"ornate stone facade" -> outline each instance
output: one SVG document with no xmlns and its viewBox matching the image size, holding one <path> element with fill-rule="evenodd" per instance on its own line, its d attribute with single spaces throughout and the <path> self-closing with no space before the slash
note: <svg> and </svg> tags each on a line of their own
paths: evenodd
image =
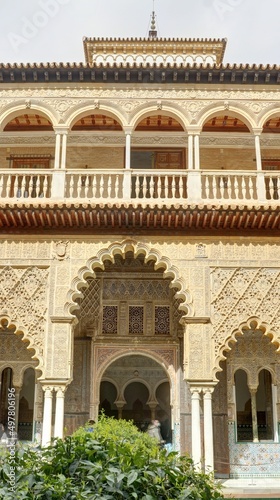
<svg viewBox="0 0 280 500">
<path fill-rule="evenodd" d="M 188 66 L 186 58 L 180 64 L 180 43 L 176 40 L 176 53 L 169 69 L 167 51 L 161 64 L 156 56 L 152 67 L 147 66 L 149 53 L 138 68 L 136 56 L 127 52 L 123 69 L 116 59 L 121 49 L 117 43 L 108 68 L 97 65 L 14 67 L 20 86 L 13 81 L 8 67 L 1 67 L 0 100 L 0 337 L 0 366 L 2 387 L 15 384 L 19 403 L 25 397 L 33 414 L 33 437 L 47 443 L 52 435 L 62 437 L 64 424 L 68 434 L 89 418 L 98 418 L 99 408 L 116 417 L 134 418 L 140 427 L 158 415 L 172 433 L 175 450 L 191 453 L 195 461 L 226 475 L 277 475 L 277 470 L 267 466 L 279 456 L 280 363 L 279 358 L 280 329 L 279 310 L 280 283 L 279 204 L 280 193 L 279 166 L 279 148 L 280 98 L 278 74 L 275 69 L 216 66 Z M 250 427 L 255 423 L 255 442 L 249 442 L 246 460 L 244 442 L 238 440 L 238 413 L 236 373 L 241 369 L 248 375 L 243 394 L 249 389 Z M 256 427 L 267 415 L 273 422 L 273 439 L 256 440 Z M 36 371 L 34 394 L 25 388 L 24 373 L 30 368 Z M 266 373 L 265 395 L 259 401 L 255 396 L 263 369 Z M 99 48 L 90 39 L 88 57 L 100 57 Z M 5 392 L 2 388 L 0 401 L 1 418 L 5 418 Z M 197 46 L 206 61 L 211 43 Z M 269 456 L 265 465 L 259 458 L 261 453 Z M 264 412 L 264 401 L 268 402 L 273 410 Z"/>
</svg>

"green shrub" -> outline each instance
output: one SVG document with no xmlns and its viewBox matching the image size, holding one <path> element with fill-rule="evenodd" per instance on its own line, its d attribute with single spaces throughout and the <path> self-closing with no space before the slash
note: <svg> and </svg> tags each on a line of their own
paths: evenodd
<svg viewBox="0 0 280 500">
<path fill-rule="evenodd" d="M 187 457 L 180 457 L 175 453 L 167 454 L 165 450 L 159 450 L 157 443 L 146 434 L 142 433 L 130 422 L 108 418 L 102 416 L 91 433 L 87 425 L 63 440 L 57 440 L 50 446 L 41 450 L 19 448 L 16 453 L 16 484 L 15 491 L 9 491 L 9 473 L 8 454 L 0 465 L 0 499 L 18 499 L 54 500 L 60 499 L 116 500 L 120 499 L 157 500 L 171 499 L 186 500 L 210 500 L 223 498 L 210 477 L 195 471 L 191 460 Z"/>
</svg>

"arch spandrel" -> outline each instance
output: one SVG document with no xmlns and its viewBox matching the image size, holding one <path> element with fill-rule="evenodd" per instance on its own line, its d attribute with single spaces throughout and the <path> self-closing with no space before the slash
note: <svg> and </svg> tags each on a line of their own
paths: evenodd
<svg viewBox="0 0 280 500">
<path fill-rule="evenodd" d="M 231 351 L 232 347 L 230 346 L 238 342 L 238 338 L 244 336 L 244 332 L 252 332 L 252 336 L 255 331 L 261 332 L 263 336 L 268 337 L 271 345 L 275 347 L 275 351 L 279 356 L 280 348 L 280 335 L 277 335 L 273 329 L 268 323 L 264 322 L 258 317 L 251 317 L 246 321 L 239 324 L 238 328 L 234 329 L 229 336 L 225 338 L 224 342 L 220 347 L 217 353 L 215 361 L 215 367 L 213 371 L 213 375 L 217 381 L 217 373 L 222 370 L 220 366 L 221 362 L 227 359 L 225 353 Z M 262 357 L 262 367 L 255 367 L 254 373 L 257 374 L 264 368 L 268 369 L 271 374 L 271 367 L 267 367 L 264 357 Z M 245 366 L 245 368 L 242 364 L 238 364 L 234 367 L 236 372 L 237 367 L 244 370 L 247 374 L 249 379 L 253 377 L 251 377 L 250 368 Z M 252 353 L 252 358 L 255 364 L 254 353 Z"/>
<path fill-rule="evenodd" d="M 144 255 L 146 263 L 150 261 L 154 261 L 154 269 L 163 269 L 163 277 L 171 279 L 170 287 L 176 288 L 176 298 L 180 298 L 182 302 L 179 307 L 182 312 L 187 316 L 194 316 L 193 300 L 184 278 L 177 267 L 173 265 L 168 257 L 162 256 L 158 250 L 144 243 L 131 240 L 126 240 L 122 242 L 116 242 L 96 253 L 96 257 L 89 258 L 85 266 L 81 267 L 76 276 L 72 281 L 72 285 L 67 295 L 67 301 L 64 308 L 65 315 L 73 314 L 78 307 L 76 299 L 82 297 L 82 289 L 88 286 L 87 282 L 87 278 L 91 277 L 95 278 L 95 269 L 104 269 L 104 262 L 108 260 L 114 263 L 116 254 L 124 257 L 127 252 L 132 252 L 135 258 L 140 255 Z"/>
</svg>

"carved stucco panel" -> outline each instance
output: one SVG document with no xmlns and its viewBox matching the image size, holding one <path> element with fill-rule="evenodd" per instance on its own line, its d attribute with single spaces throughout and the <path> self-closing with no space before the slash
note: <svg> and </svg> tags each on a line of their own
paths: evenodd
<svg viewBox="0 0 280 500">
<path fill-rule="evenodd" d="M 280 303 L 279 299 L 280 291 L 280 270 L 272 268 L 216 268 L 212 270 L 212 319 L 214 332 L 215 350 L 216 357 L 221 348 L 234 330 L 243 322 L 254 316 L 267 323 L 272 327 L 280 339 Z"/>
<path fill-rule="evenodd" d="M 34 263 L 34 258 L 41 259 L 46 259 L 50 258 L 51 243 L 46 241 L 38 241 L 32 240 L 28 241 L 14 240 L 15 241 L 0 240 L 1 247 L 1 252 L 0 259 L 4 260 L 5 263 L 16 259 L 17 261 L 23 259 L 21 260 L 32 259 Z"/>
<path fill-rule="evenodd" d="M 0 313 L 8 318 L 19 330 L 23 332 L 24 339 L 29 340 L 31 346 L 35 349 L 36 355 L 39 360 L 39 366 L 42 367 L 43 357 L 44 342 L 46 327 L 47 301 L 47 296 L 49 269 L 42 269 L 34 266 L 23 269 L 17 268 L 7 267 L 0 269 Z"/>
<path fill-rule="evenodd" d="M 91 380 L 89 370 L 90 346 L 88 340 L 80 340 L 74 342 L 74 356 L 73 379 L 67 390 L 65 400 L 65 411 L 71 413 L 87 412 L 89 407 L 89 395 Z"/>
<path fill-rule="evenodd" d="M 66 324 L 57 323 L 53 324 L 52 333 L 49 337 L 50 346 L 49 355 L 46 361 L 46 372 L 45 374 L 46 378 L 59 378 L 68 379 L 71 375 L 70 370 L 72 345 L 71 324 Z"/>
<path fill-rule="evenodd" d="M 212 380 L 212 356 L 211 333 L 211 325 L 207 324 L 191 324 L 187 326 L 185 334 L 185 358 L 184 363 L 186 368 L 185 377 L 189 380 Z"/>
</svg>

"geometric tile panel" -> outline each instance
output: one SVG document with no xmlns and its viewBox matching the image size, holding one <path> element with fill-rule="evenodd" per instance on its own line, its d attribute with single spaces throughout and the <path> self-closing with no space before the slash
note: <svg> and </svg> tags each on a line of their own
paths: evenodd
<svg viewBox="0 0 280 500">
<path fill-rule="evenodd" d="M 237 443 L 235 439 L 235 423 L 229 423 L 229 445 L 230 467 L 230 477 L 232 478 L 267 477 L 274 477 L 280 478 L 280 443 L 264 442 L 255 443 L 251 442 Z"/>
</svg>

